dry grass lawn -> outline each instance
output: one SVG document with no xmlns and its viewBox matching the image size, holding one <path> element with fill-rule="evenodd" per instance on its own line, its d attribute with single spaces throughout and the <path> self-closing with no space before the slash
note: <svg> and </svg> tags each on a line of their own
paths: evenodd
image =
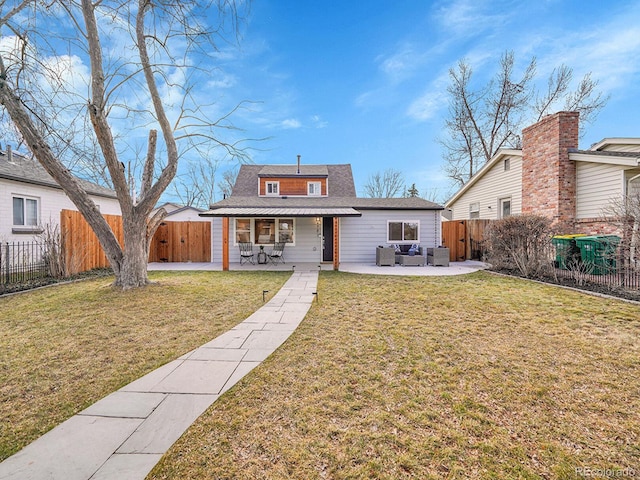
<svg viewBox="0 0 640 480">
<path fill-rule="evenodd" d="M 232 327 L 261 306 L 263 288 L 274 294 L 291 274 L 286 272 L 153 272 L 149 278 L 159 283 L 140 290 L 123 292 L 110 289 L 111 277 L 57 286 L 7 297 L 0 298 L 0 419 L 0 460 L 4 459 L 64 420 L 120 387 L 214 338 Z"/>
<path fill-rule="evenodd" d="M 633 469 L 640 475 L 640 306 L 480 272 L 465 277 L 391 277 L 322 272 L 319 287 L 320 304 L 315 303 L 305 321 L 281 348 L 222 397 L 186 432 L 148 477 L 154 479 L 305 479 L 494 478 L 499 479 L 584 478 L 577 469 Z"/>
</svg>

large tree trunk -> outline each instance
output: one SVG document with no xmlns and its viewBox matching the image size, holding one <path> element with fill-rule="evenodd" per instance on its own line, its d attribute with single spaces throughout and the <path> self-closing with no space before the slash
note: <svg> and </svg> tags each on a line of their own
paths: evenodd
<svg viewBox="0 0 640 480">
<path fill-rule="evenodd" d="M 148 252 L 147 227 L 145 221 L 137 221 L 131 218 L 127 219 L 123 218 L 123 226 L 125 242 L 124 249 L 124 253 L 120 267 L 119 275 L 117 275 L 113 285 L 126 289 L 144 286 L 149 283 L 147 274 Z"/>
</svg>

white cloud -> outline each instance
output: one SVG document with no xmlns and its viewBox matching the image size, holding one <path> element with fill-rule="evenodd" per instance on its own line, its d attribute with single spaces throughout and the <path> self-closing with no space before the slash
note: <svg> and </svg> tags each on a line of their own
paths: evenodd
<svg viewBox="0 0 640 480">
<path fill-rule="evenodd" d="M 296 119 L 290 118 L 291 119 L 287 119 L 283 120 L 280 124 L 280 127 L 286 129 L 296 129 L 301 127 L 302 125 L 300 121 Z"/>
<path fill-rule="evenodd" d="M 319 129 L 324 128 L 328 125 L 328 122 L 324 120 L 318 115 L 312 115 L 311 118 L 311 122 L 314 127 L 315 128 Z"/>
</svg>

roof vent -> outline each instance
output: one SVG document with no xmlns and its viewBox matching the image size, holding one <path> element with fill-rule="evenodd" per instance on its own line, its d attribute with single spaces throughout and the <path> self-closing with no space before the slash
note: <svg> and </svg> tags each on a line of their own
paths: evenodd
<svg viewBox="0 0 640 480">
<path fill-rule="evenodd" d="M 297 155 L 297 174 L 300 174 L 300 165 L 301 155 Z"/>
</svg>

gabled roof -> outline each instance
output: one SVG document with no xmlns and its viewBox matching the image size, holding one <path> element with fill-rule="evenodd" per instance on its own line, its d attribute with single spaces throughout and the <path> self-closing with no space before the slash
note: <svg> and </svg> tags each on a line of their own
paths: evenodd
<svg viewBox="0 0 640 480">
<path fill-rule="evenodd" d="M 210 210 L 201 214 L 201 216 L 217 216 L 221 217 L 240 216 L 360 216 L 360 210 L 442 210 L 443 206 L 420 198 L 357 198 L 351 167 L 349 164 L 329 164 L 325 165 L 301 165 L 301 173 L 297 174 L 297 166 L 276 166 L 246 165 L 241 166 L 231 196 L 210 206 Z M 322 197 L 286 196 L 262 197 L 258 195 L 258 179 L 265 168 L 268 175 L 278 176 L 283 174 L 275 172 L 296 172 L 287 174 L 309 177 L 327 171 L 329 196 Z"/>
<path fill-rule="evenodd" d="M 298 176 L 296 172 L 298 166 L 292 165 L 242 165 L 237 176 L 230 198 L 237 197 L 256 197 L 258 189 L 257 179 L 261 176 Z M 301 165 L 299 175 L 309 177 L 320 175 L 327 176 L 329 180 L 329 196 L 346 197 L 350 196 L 355 197 L 356 193 L 350 164 L 335 164 L 333 165 Z"/>
<path fill-rule="evenodd" d="M 447 207 L 456 201 L 489 171 L 495 165 L 507 157 L 516 156 L 522 156 L 522 149 L 499 149 L 493 157 L 465 184 L 445 203 Z"/>
<path fill-rule="evenodd" d="M 0 178 L 34 185 L 38 185 L 63 190 L 58 184 L 47 172 L 38 161 L 23 156 L 12 152 L 10 160 L 6 152 L 0 152 Z M 90 194 L 110 198 L 117 198 L 114 191 L 105 187 L 80 179 L 78 179 L 82 186 Z"/>
</svg>

